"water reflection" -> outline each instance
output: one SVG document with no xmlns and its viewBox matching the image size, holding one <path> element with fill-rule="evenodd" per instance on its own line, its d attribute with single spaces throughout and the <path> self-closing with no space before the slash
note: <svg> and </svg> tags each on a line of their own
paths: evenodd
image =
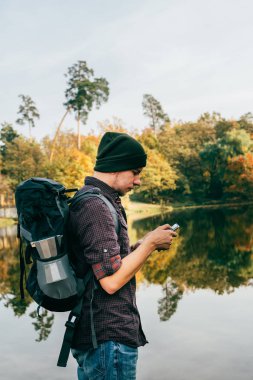
<svg viewBox="0 0 253 380">
<path fill-rule="evenodd" d="M 38 333 L 38 336 L 36 340 L 38 342 L 42 341 L 47 339 L 51 331 L 53 325 L 54 319 L 54 314 L 44 309 L 43 310 L 38 317 L 37 310 L 35 310 L 31 313 L 28 315 L 33 319 L 34 319 L 33 325 L 35 329 Z"/>
<path fill-rule="evenodd" d="M 168 223 L 172 224 L 176 222 L 180 224 L 181 228 L 180 232 L 169 251 L 157 252 L 150 257 L 143 269 L 143 274 L 146 281 L 150 283 L 157 283 L 163 286 L 164 297 L 160 300 L 158 309 L 161 320 L 167 320 L 176 310 L 178 301 L 180 300 L 184 291 L 209 288 L 219 294 L 230 293 L 241 285 L 248 285 L 253 276 L 252 246 L 253 232 L 253 208 L 245 206 L 239 208 L 199 209 L 175 212 L 134 222 L 132 227 L 136 230 L 138 238 L 161 223 Z"/>
<path fill-rule="evenodd" d="M 176 311 L 179 300 L 182 298 L 183 294 L 183 290 L 179 288 L 176 282 L 172 281 L 173 280 L 169 277 L 163 286 L 163 296 L 158 302 L 158 312 L 161 321 L 167 321 L 175 312 Z"/>
<path fill-rule="evenodd" d="M 20 292 L 19 288 L 20 280 L 19 247 L 19 242 L 17 238 L 17 225 L 5 227 L 0 229 L 0 300 L 3 302 L 4 306 L 12 308 L 14 315 L 19 317 L 25 314 L 29 305 L 33 302 L 27 293 L 24 300 L 20 300 Z M 54 318 L 54 314 L 44 310 L 40 318 L 37 315 L 36 309 L 28 315 L 33 319 L 33 325 L 38 334 L 37 342 L 38 341 L 46 340 L 52 328 Z"/>
<path fill-rule="evenodd" d="M 132 229 L 131 233 L 139 238 L 152 229 L 163 223 L 179 223 L 181 227 L 179 235 L 174 241 L 170 250 L 153 253 L 143 268 L 139 281 L 154 284 L 160 284 L 162 288 L 162 297 L 158 302 L 158 313 L 162 321 L 168 320 L 176 311 L 178 303 L 187 290 L 193 291 L 197 289 L 212 289 L 216 294 L 230 293 L 241 285 L 248 285 L 253 277 L 252 245 L 253 235 L 253 208 L 245 206 L 240 208 L 199 209 L 178 211 L 133 222 L 129 228 Z M 19 266 L 18 243 L 16 236 L 16 226 L 0 228 L 0 299 L 5 306 L 13 309 L 15 316 L 20 316 L 26 313 L 28 307 L 32 301 L 27 294 L 25 300 L 20 301 L 19 288 Z M 33 321 L 33 325 L 38 334 L 37 341 L 46 340 L 53 326 L 54 314 L 43 310 L 42 318 L 38 319 L 35 309 L 29 315 Z"/>
</svg>

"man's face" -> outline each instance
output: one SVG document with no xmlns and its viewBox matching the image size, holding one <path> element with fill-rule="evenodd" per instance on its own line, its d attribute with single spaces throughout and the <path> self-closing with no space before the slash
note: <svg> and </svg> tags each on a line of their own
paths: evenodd
<svg viewBox="0 0 253 380">
<path fill-rule="evenodd" d="M 124 195 L 128 192 L 132 190 L 135 186 L 140 186 L 141 182 L 140 178 L 140 174 L 142 170 L 142 168 L 137 169 L 129 170 L 115 173 L 115 177 L 113 186 L 112 186 L 120 195 Z"/>
</svg>

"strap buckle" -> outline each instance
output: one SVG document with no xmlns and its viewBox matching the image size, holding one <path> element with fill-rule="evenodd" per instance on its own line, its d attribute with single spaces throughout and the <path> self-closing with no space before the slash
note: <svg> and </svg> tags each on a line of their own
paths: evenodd
<svg viewBox="0 0 253 380">
<path fill-rule="evenodd" d="M 68 327 L 75 329 L 73 328 L 75 328 L 75 324 L 76 322 L 77 316 L 73 315 L 70 315 L 68 320 L 66 321 L 65 326 Z"/>
<path fill-rule="evenodd" d="M 67 321 L 65 324 L 65 326 L 69 328 L 73 328 L 74 330 L 75 326 L 75 323 L 70 321 Z"/>
</svg>

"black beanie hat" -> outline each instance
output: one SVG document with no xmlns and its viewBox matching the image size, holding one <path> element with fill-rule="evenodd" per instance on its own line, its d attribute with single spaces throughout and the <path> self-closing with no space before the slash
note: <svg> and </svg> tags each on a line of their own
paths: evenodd
<svg viewBox="0 0 253 380">
<path fill-rule="evenodd" d="M 98 148 L 95 167 L 94 168 L 95 171 L 106 172 L 113 172 L 122 171 L 140 168 L 146 166 L 146 162 L 147 156 L 141 144 L 133 138 L 127 134 L 123 133 L 111 132 L 106 132 L 102 138 Z"/>
</svg>

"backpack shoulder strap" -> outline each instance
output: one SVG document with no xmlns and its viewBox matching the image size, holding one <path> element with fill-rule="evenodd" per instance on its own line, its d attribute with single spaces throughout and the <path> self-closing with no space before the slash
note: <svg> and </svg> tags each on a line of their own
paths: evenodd
<svg viewBox="0 0 253 380">
<path fill-rule="evenodd" d="M 116 233 L 119 234 L 120 226 L 117 212 L 115 208 L 108 198 L 107 198 L 102 194 L 100 189 L 96 187 L 89 190 L 80 193 L 76 195 L 71 199 L 70 204 L 72 207 L 82 200 L 85 199 L 89 199 L 94 197 L 99 198 L 106 204 L 110 211 L 114 222 Z"/>
<path fill-rule="evenodd" d="M 117 212 L 115 208 L 111 202 L 110 202 L 108 198 L 101 194 L 96 194 L 96 192 L 93 196 L 100 198 L 108 207 L 110 211 L 113 218 L 114 223 L 116 232 L 118 235 L 119 231 L 119 221 Z"/>
</svg>

